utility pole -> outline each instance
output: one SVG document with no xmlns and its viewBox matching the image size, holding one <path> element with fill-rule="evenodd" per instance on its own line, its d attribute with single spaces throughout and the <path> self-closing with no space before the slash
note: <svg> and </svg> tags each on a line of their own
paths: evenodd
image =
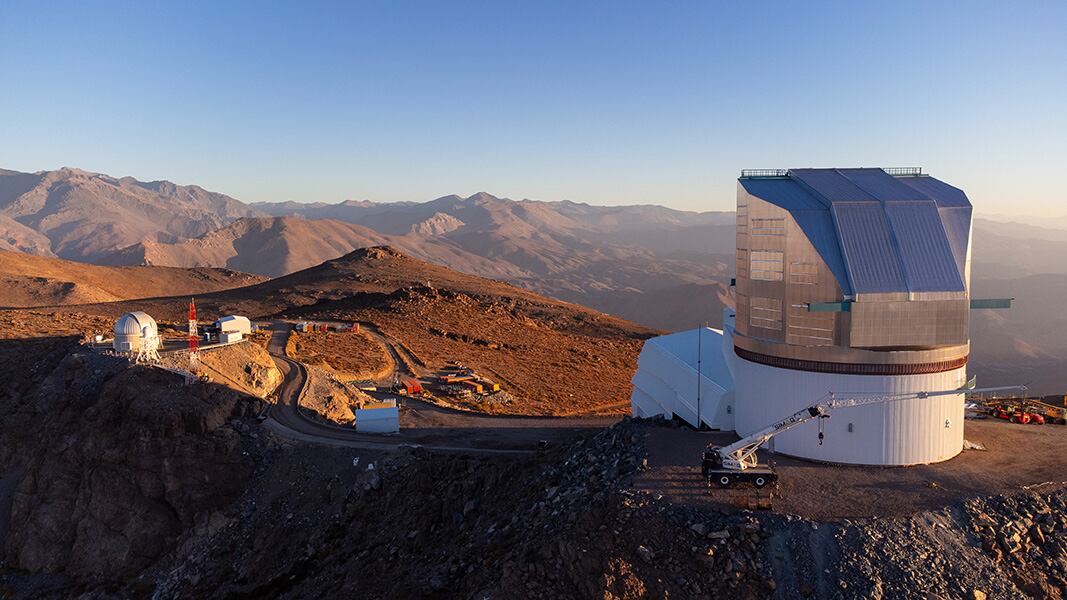
<svg viewBox="0 0 1067 600">
<path fill-rule="evenodd" d="M 188 341 L 189 347 L 189 370 L 194 374 L 198 372 L 199 368 L 199 341 L 197 325 L 197 320 L 194 301 L 191 297 L 189 307 L 189 312 L 188 331 L 189 337 Z"/>
<path fill-rule="evenodd" d="M 697 334 L 698 342 L 696 367 L 697 365 L 696 383 L 697 387 L 696 396 L 697 429 L 700 430 L 702 428 L 701 415 L 701 342 L 703 327 L 703 325 L 697 329 Z"/>
</svg>

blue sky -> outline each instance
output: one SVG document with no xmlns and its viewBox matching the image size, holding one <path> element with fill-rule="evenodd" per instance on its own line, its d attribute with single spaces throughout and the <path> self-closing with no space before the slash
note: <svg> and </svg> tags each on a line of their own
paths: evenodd
<svg viewBox="0 0 1067 600">
<path fill-rule="evenodd" d="M 447 194 L 486 191 L 500 196 L 610 204 L 655 203 L 693 210 L 731 209 L 738 169 L 804 166 L 917 166 L 968 191 L 979 212 L 1067 214 L 1063 177 L 1067 164 L 1067 2 L 780 2 L 497 2 L 367 2 L 313 3 L 237 2 L 0 2 L 0 167 L 29 171 L 71 166 L 122 176 L 193 183 L 249 201 L 425 200 Z"/>
</svg>

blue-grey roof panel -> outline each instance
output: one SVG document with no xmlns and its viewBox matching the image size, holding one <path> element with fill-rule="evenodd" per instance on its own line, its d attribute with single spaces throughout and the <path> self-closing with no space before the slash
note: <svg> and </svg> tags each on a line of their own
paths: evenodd
<svg viewBox="0 0 1067 600">
<path fill-rule="evenodd" d="M 829 206 L 794 180 L 786 178 L 753 178 L 741 180 L 742 186 L 751 194 L 787 210 L 798 210 L 825 209 Z"/>
<path fill-rule="evenodd" d="M 851 182 L 875 198 L 882 201 L 919 200 L 929 200 L 927 196 L 915 188 L 906 185 L 896 178 L 888 174 L 883 170 L 878 168 L 863 168 L 861 169 L 839 169 L 838 172 Z"/>
<path fill-rule="evenodd" d="M 964 289 L 966 258 L 970 235 L 971 208 L 965 194 L 958 189 L 928 176 L 892 176 L 880 169 L 792 169 L 787 177 L 769 178 L 742 177 L 740 183 L 749 193 L 789 211 L 836 277 L 845 294 L 866 293 L 960 291 Z"/>
<path fill-rule="evenodd" d="M 833 211 L 843 253 L 856 293 L 882 293 L 907 291 L 906 283 L 887 226 L 887 219 L 880 203 L 861 202 L 857 203 L 835 202 Z"/>
<path fill-rule="evenodd" d="M 937 203 L 939 207 L 971 207 L 971 204 L 963 191 L 940 180 L 928 177 L 901 177 L 898 181 L 923 193 Z"/>
<path fill-rule="evenodd" d="M 837 169 L 794 169 L 789 171 L 790 176 L 799 181 L 830 202 L 843 201 L 876 201 L 876 199 L 843 176 Z"/>
<path fill-rule="evenodd" d="M 931 200 L 912 202 L 887 202 L 884 207 L 896 248 L 896 253 L 903 268 L 907 289 L 913 292 L 963 291 L 965 287 L 935 203 Z"/>
</svg>

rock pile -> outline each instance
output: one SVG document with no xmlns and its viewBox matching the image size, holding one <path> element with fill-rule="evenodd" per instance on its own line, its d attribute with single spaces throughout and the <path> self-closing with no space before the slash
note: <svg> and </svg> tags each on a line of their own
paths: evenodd
<svg viewBox="0 0 1067 600">
<path fill-rule="evenodd" d="M 833 551 L 840 548 L 840 559 L 833 572 L 841 588 L 835 596 L 850 597 L 854 594 L 870 598 L 916 597 L 925 594 L 931 597 L 958 598 L 1062 598 L 1067 596 L 1067 525 L 1067 490 L 1059 489 L 1043 495 L 1030 492 L 1012 496 L 976 498 L 940 511 L 921 513 L 906 519 L 890 519 L 859 523 L 847 523 L 835 528 Z"/>
</svg>

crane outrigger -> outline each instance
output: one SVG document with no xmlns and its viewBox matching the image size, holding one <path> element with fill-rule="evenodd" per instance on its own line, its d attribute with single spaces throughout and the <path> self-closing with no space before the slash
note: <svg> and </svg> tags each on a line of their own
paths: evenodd
<svg viewBox="0 0 1067 600">
<path fill-rule="evenodd" d="M 710 445 L 703 451 L 702 472 L 709 485 L 715 483 L 722 487 L 730 487 L 736 483 L 751 483 L 756 489 L 777 482 L 777 475 L 770 465 L 758 462 L 757 450 L 775 436 L 814 419 L 826 419 L 834 409 L 885 403 L 911 399 L 960 394 L 1026 390 L 1026 386 L 1006 386 L 979 389 L 967 388 L 929 392 L 924 391 L 908 393 L 860 396 L 837 398 L 833 391 L 826 395 L 826 400 L 801 410 L 727 446 Z M 823 442 L 824 436 L 820 420 L 819 445 Z"/>
</svg>

